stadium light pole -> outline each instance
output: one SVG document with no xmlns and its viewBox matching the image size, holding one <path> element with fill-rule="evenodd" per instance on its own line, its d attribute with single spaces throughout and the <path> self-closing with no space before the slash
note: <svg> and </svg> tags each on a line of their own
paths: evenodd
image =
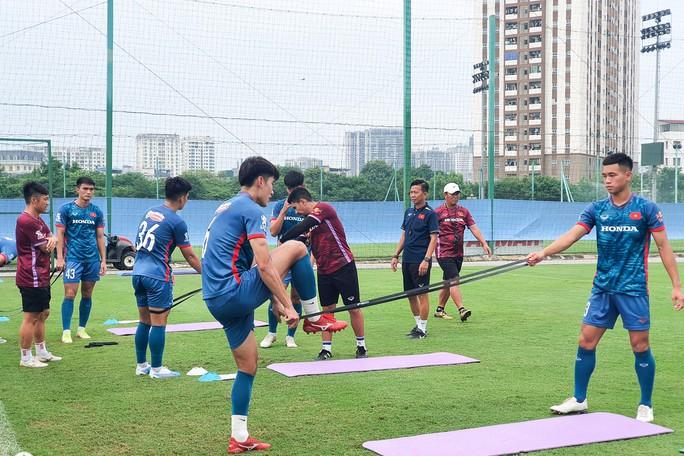
<svg viewBox="0 0 684 456">
<path fill-rule="evenodd" d="M 677 204 L 678 202 L 678 185 L 679 163 L 679 152 L 682 146 L 680 141 L 676 141 L 672 144 L 675 151 L 675 162 L 674 173 L 675 171 L 674 180 L 674 203 Z"/>
<path fill-rule="evenodd" d="M 662 19 L 667 16 L 671 16 L 670 10 L 666 9 L 642 16 L 642 24 L 651 21 L 655 21 L 656 25 L 647 27 L 641 29 L 641 36 L 642 44 L 641 53 L 645 53 L 656 52 L 654 120 L 653 125 L 653 143 L 658 141 L 659 94 L 660 76 L 660 50 L 671 47 L 671 22 L 662 23 Z M 652 165 L 651 188 L 651 198 L 655 203 L 657 199 L 656 191 L 657 193 L 657 165 Z M 670 39 L 666 41 L 661 41 L 661 36 L 670 35 Z M 656 42 L 651 44 L 645 43 L 652 38 L 656 38 Z"/>
<path fill-rule="evenodd" d="M 495 244 L 494 235 L 494 179 L 495 125 L 494 119 L 495 113 L 495 106 L 496 66 L 497 61 L 496 56 L 496 16 L 490 14 L 488 24 L 489 37 L 488 44 L 488 57 L 490 68 L 490 78 L 488 90 L 488 196 L 490 203 L 490 248 L 493 253 Z"/>
<path fill-rule="evenodd" d="M 404 47 L 403 92 L 404 107 L 403 118 L 403 140 L 404 158 L 403 181 L 403 199 L 405 208 L 409 208 L 408 187 L 410 177 L 411 157 L 411 0 L 404 0 Z"/>
<path fill-rule="evenodd" d="M 105 191 L 107 207 L 107 229 L 110 237 L 112 233 L 112 160 L 113 110 L 113 43 L 114 27 L 113 23 L 114 17 L 114 0 L 107 0 L 107 86 L 106 91 L 107 95 L 106 118 L 106 162 Z"/>
</svg>

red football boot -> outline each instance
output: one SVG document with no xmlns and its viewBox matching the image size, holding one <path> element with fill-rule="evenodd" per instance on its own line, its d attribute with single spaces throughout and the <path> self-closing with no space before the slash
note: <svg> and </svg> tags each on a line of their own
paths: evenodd
<svg viewBox="0 0 684 456">
<path fill-rule="evenodd" d="M 235 438 L 231 437 L 228 449 L 227 450 L 228 454 L 238 454 L 249 451 L 268 450 L 272 445 L 258 440 L 252 437 L 248 437 L 246 441 L 242 442 L 238 442 Z"/>
<path fill-rule="evenodd" d="M 333 332 L 337 332 L 343 330 L 347 327 L 347 323 L 344 321 L 339 321 L 335 319 L 332 315 L 328 314 L 324 314 L 320 316 L 319 321 L 313 322 L 308 319 L 304 320 L 303 330 L 307 333 L 315 333 L 325 331 Z"/>
</svg>

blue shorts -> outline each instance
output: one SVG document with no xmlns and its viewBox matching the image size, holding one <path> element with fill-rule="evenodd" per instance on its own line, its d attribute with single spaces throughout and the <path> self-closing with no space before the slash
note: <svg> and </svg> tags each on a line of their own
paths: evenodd
<svg viewBox="0 0 684 456">
<path fill-rule="evenodd" d="M 222 295 L 204 300 L 208 309 L 214 318 L 222 324 L 231 350 L 237 349 L 246 339 L 254 327 L 254 310 L 270 298 L 272 293 L 262 280 L 256 267 L 251 268 L 240 276 L 240 284 L 235 288 Z"/>
<path fill-rule="evenodd" d="M 624 329 L 638 331 L 649 330 L 650 326 L 650 308 L 648 296 L 634 296 L 623 294 L 595 293 L 589 298 L 582 323 L 597 327 L 612 329 L 619 314 L 622 319 Z"/>
<path fill-rule="evenodd" d="M 132 283 L 138 307 L 148 307 L 166 309 L 170 308 L 173 303 L 173 284 L 171 281 L 165 282 L 165 281 L 144 276 L 133 275 L 132 279 Z"/>
<path fill-rule="evenodd" d="M 67 261 L 65 267 L 63 274 L 63 279 L 64 283 L 78 283 L 82 281 L 87 282 L 96 282 L 100 280 L 100 261 L 83 262 Z"/>
</svg>

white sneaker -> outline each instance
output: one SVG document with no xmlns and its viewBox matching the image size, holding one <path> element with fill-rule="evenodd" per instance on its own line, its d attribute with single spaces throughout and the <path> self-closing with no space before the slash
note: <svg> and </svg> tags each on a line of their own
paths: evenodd
<svg viewBox="0 0 684 456">
<path fill-rule="evenodd" d="M 148 374 L 150 374 L 151 367 L 149 363 L 145 363 L 142 365 L 136 365 L 136 372 L 135 370 L 136 376 L 150 375 Z"/>
<path fill-rule="evenodd" d="M 271 347 L 276 340 L 276 336 L 275 335 L 271 333 L 267 333 L 267 334 L 264 338 L 260 343 L 260 347 L 264 348 L 268 348 Z"/>
<path fill-rule="evenodd" d="M 72 341 L 71 330 L 64 330 L 62 336 L 62 343 L 69 344 L 70 344 L 74 341 Z"/>
<path fill-rule="evenodd" d="M 287 348 L 297 348 L 298 346 L 295 341 L 294 337 L 290 336 L 286 336 L 286 340 L 285 340 Z"/>
<path fill-rule="evenodd" d="M 647 423 L 651 423 L 654 419 L 653 408 L 642 404 L 638 406 L 636 420 Z"/>
<path fill-rule="evenodd" d="M 150 369 L 149 376 L 154 379 L 162 379 L 178 377 L 181 375 L 180 372 L 172 371 L 166 367 L 163 366 L 158 369 Z"/>
<path fill-rule="evenodd" d="M 7 340 L 3 338 L 0 337 L 0 344 L 3 344 L 7 342 Z"/>
<path fill-rule="evenodd" d="M 85 328 L 79 328 L 77 331 L 76 335 L 78 338 L 85 339 L 91 339 L 91 336 L 86 333 Z"/>
<path fill-rule="evenodd" d="M 37 368 L 43 368 L 48 366 L 48 364 L 42 362 L 35 358 L 32 358 L 26 361 L 20 361 L 20 367 Z"/>
<path fill-rule="evenodd" d="M 588 410 L 588 402 L 586 399 L 582 402 L 578 402 L 575 397 L 571 397 L 566 399 L 562 404 L 556 405 L 550 407 L 551 412 L 562 415 L 568 414 L 579 413 L 586 413 Z"/>
<path fill-rule="evenodd" d="M 63 357 L 56 356 L 49 352 L 41 354 L 36 354 L 35 360 L 36 359 L 42 363 L 46 363 L 52 361 L 61 361 Z"/>
</svg>

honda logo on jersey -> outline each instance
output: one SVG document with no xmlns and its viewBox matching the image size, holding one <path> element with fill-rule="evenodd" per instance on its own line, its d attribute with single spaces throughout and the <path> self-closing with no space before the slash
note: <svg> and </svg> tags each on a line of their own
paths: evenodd
<svg viewBox="0 0 684 456">
<path fill-rule="evenodd" d="M 602 226 L 601 229 L 602 232 L 638 232 L 638 230 L 636 226 Z"/>
</svg>

